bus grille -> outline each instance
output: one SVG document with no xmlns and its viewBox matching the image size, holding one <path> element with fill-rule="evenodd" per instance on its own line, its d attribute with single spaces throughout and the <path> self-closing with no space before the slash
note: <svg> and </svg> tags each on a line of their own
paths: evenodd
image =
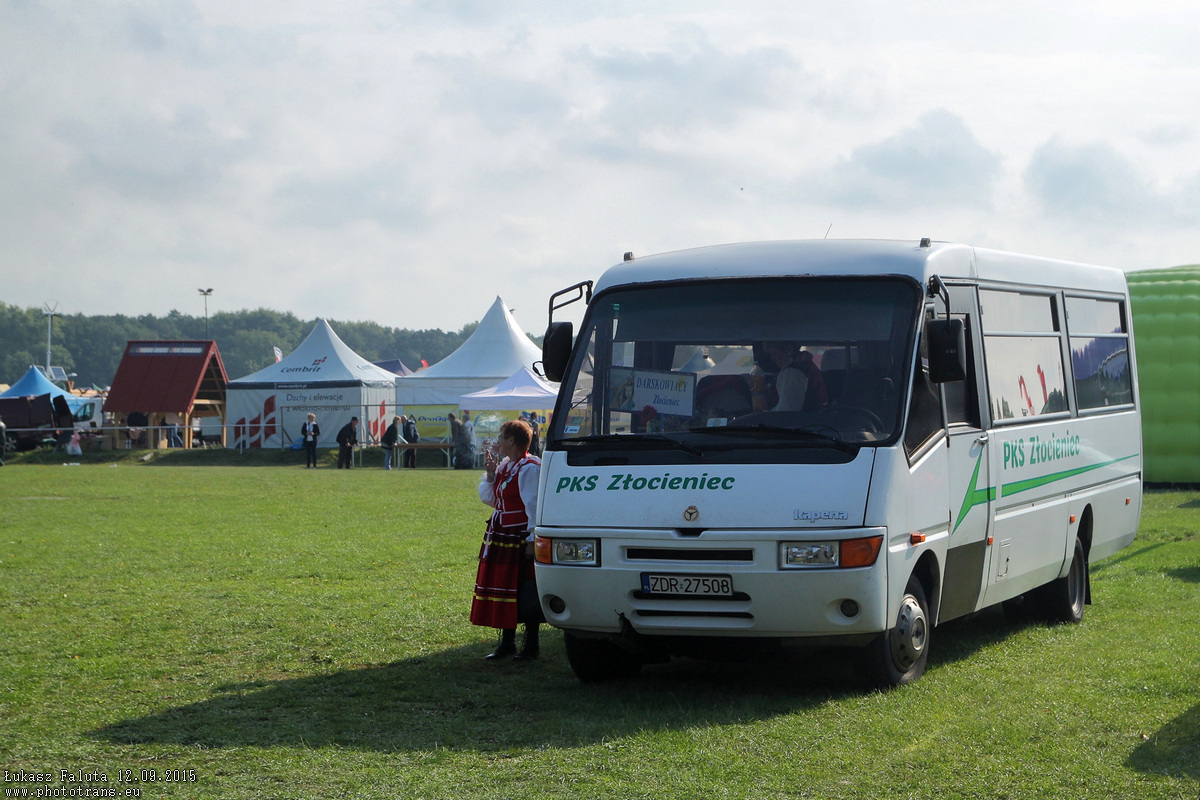
<svg viewBox="0 0 1200 800">
<path fill-rule="evenodd" d="M 727 549 L 699 548 L 659 548 L 631 547 L 626 549 L 626 556 L 627 560 L 684 561 L 704 562 L 709 561 L 742 562 L 754 562 L 754 550 L 749 548 Z"/>
<path fill-rule="evenodd" d="M 749 612 L 742 612 L 732 611 L 726 612 L 704 611 L 653 610 L 645 609 L 634 610 L 637 617 L 671 617 L 710 618 L 753 619 L 753 615 Z"/>
</svg>

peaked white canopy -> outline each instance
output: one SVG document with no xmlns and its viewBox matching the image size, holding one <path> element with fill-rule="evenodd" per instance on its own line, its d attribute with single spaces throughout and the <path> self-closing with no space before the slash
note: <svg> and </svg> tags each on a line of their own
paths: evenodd
<svg viewBox="0 0 1200 800">
<path fill-rule="evenodd" d="M 526 367 L 530 368 L 542 358 L 539 349 L 520 328 L 501 297 L 498 296 L 473 333 L 458 349 L 437 363 L 412 375 L 396 377 L 396 402 L 400 405 L 458 405 L 461 395 L 492 387 Z"/>
<path fill-rule="evenodd" d="M 277 384 L 305 383 L 380 386 L 392 386 L 396 375 L 362 358 L 343 342 L 324 319 L 320 319 L 312 331 L 295 350 L 282 360 L 247 376 L 229 382 L 229 388 L 273 388 Z"/>
<path fill-rule="evenodd" d="M 753 353 L 748 350 L 733 350 L 706 374 L 714 375 L 749 374 L 754 365 Z"/>
<path fill-rule="evenodd" d="M 227 383 L 227 423 L 234 429 L 230 445 L 237 447 L 277 447 L 296 440 L 307 413 L 314 413 L 321 428 L 320 444 L 327 446 L 339 429 L 354 416 L 359 417 L 359 441 L 379 438 L 386 427 L 395 390 L 396 375 L 371 363 L 357 354 L 340 339 L 325 320 L 318 320 L 316 326 L 299 346 L 284 359 L 254 373 Z"/>
<path fill-rule="evenodd" d="M 463 394 L 460 398 L 459 404 L 461 408 L 475 410 L 543 410 L 553 408 L 558 393 L 556 386 L 545 381 L 534 374 L 526 367 L 522 366 L 520 370 L 501 383 L 485 390 Z"/>
</svg>

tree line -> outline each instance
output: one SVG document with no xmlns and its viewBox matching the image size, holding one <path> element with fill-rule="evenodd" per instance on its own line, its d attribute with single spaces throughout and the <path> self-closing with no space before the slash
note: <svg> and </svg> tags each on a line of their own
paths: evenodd
<svg viewBox="0 0 1200 800">
<path fill-rule="evenodd" d="M 77 387 L 109 387 L 129 340 L 216 340 L 229 379 L 241 378 L 275 362 L 273 348 L 278 346 L 286 357 L 315 327 L 317 319 L 301 320 L 293 314 L 261 309 L 214 313 L 207 320 L 171 310 L 165 317 L 73 314 L 55 316 L 52 320 L 50 364 L 65 367 Z M 453 333 L 437 329 L 415 330 L 386 327 L 373 322 L 330 321 L 331 327 L 352 350 L 371 362 L 398 358 L 411 369 L 419 369 L 422 358 L 431 365 L 455 351 L 479 324 L 474 322 Z M 46 365 L 47 316 L 38 308 L 20 308 L 0 302 L 0 383 L 14 383 L 33 365 Z"/>
</svg>

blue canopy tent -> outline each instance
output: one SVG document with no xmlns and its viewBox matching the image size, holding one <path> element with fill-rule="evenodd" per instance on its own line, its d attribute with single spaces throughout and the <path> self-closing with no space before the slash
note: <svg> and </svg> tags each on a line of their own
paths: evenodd
<svg viewBox="0 0 1200 800">
<path fill-rule="evenodd" d="M 4 392 L 0 393 L 0 397 L 38 396 L 49 394 L 53 397 L 63 396 L 73 415 L 82 406 L 89 402 L 95 402 L 94 398 L 83 397 L 69 393 L 50 381 L 37 367 L 31 366 L 25 375 Z"/>
</svg>

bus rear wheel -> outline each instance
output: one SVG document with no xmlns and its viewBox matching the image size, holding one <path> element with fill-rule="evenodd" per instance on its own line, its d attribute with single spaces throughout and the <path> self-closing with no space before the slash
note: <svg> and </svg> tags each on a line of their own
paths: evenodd
<svg viewBox="0 0 1200 800">
<path fill-rule="evenodd" d="M 642 663 L 635 653 L 604 639 L 581 637 L 564 631 L 564 641 L 567 658 L 574 673 L 581 681 L 593 683 L 631 678 L 640 671 Z"/>
<path fill-rule="evenodd" d="M 887 688 L 911 684 L 923 675 L 928 660 L 931 626 L 928 603 L 923 586 L 915 577 L 911 577 L 906 587 L 893 627 L 881 634 L 859 654 L 859 673 L 869 686 Z"/>
</svg>

